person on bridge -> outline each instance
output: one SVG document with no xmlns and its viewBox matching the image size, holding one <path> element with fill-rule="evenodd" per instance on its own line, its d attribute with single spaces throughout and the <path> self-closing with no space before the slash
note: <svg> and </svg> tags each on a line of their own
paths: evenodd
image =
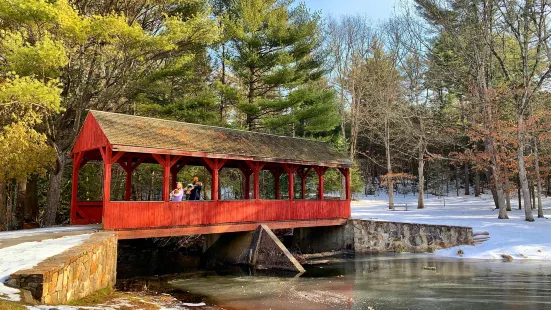
<svg viewBox="0 0 551 310">
<path fill-rule="evenodd" d="M 186 197 L 185 199 L 187 200 L 191 200 L 191 192 L 193 188 L 193 185 L 192 184 L 188 184 L 188 185 L 185 191 Z"/>
<path fill-rule="evenodd" d="M 199 180 L 197 176 L 196 175 L 193 179 L 193 184 L 192 182 L 193 187 L 190 194 L 190 200 L 200 200 L 200 195 L 202 187 L 202 183 Z"/>
<path fill-rule="evenodd" d="M 184 194 L 184 190 L 181 182 L 177 182 L 176 185 L 177 183 L 176 189 L 174 189 L 171 193 L 171 201 L 182 201 L 182 198 Z"/>
</svg>

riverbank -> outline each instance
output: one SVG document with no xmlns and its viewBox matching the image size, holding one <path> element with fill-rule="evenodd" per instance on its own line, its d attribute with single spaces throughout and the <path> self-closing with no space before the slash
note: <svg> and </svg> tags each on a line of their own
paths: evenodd
<svg viewBox="0 0 551 310">
<path fill-rule="evenodd" d="M 371 220 L 443 225 L 451 225 L 472 227 L 474 232 L 488 231 L 490 239 L 474 246 L 462 246 L 436 251 L 436 255 L 446 257 L 457 257 L 477 259 L 503 259 L 501 255 L 509 255 L 516 260 L 551 260 L 551 231 L 551 219 L 538 219 L 536 209 L 534 212 L 535 222 L 525 222 L 524 217 L 524 210 L 519 210 L 517 201 L 512 201 L 512 211 L 508 212 L 509 220 L 498 220 L 498 210 L 494 210 L 492 196 L 487 194 L 480 197 L 468 196 L 457 196 L 450 194 L 450 196 L 440 197 L 429 195 L 425 200 L 425 209 L 417 209 L 417 196 L 411 195 L 395 195 L 395 203 L 408 204 L 408 211 L 396 211 L 388 210 L 388 199 L 387 195 L 371 196 L 364 196 L 361 200 L 352 202 L 352 217 Z M 551 215 L 551 198 L 543 198 L 544 212 Z"/>
</svg>

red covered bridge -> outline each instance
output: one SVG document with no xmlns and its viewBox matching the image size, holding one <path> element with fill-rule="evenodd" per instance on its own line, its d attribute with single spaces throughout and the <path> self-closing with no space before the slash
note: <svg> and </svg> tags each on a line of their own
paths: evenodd
<svg viewBox="0 0 551 310">
<path fill-rule="evenodd" d="M 121 239 L 217 233 L 254 230 L 261 222 L 273 229 L 338 225 L 343 224 L 350 215 L 350 168 L 354 165 L 348 158 L 336 152 L 327 144 L 323 142 L 159 119 L 96 111 L 89 111 L 70 156 L 74 159 L 71 210 L 71 224 L 103 223 L 104 229 L 115 230 Z M 211 174 L 212 183 L 205 186 L 210 192 L 211 200 L 169 202 L 170 189 L 175 187 L 179 171 L 186 165 L 204 166 Z M 131 201 L 132 172 L 142 163 L 159 163 L 163 168 L 163 180 L 162 201 Z M 78 171 L 89 161 L 103 161 L 103 201 L 78 201 Z M 243 200 L 219 200 L 219 173 L 221 168 L 237 168 L 243 173 L 246 187 Z M 324 200 L 324 174 L 329 167 L 337 167 L 346 178 L 346 200 Z M 111 201 L 111 170 L 114 164 L 120 165 L 126 173 L 125 201 Z M 259 174 L 261 170 L 269 170 L 274 177 L 275 199 L 262 201 L 259 195 Z M 305 194 L 306 177 L 314 170 L 319 179 L 316 199 L 306 199 Z M 281 199 L 279 188 L 280 178 L 284 173 L 288 174 L 288 199 Z M 295 173 L 301 180 L 300 199 L 295 197 L 294 189 Z M 253 176 L 253 198 L 249 194 L 251 176 Z"/>
</svg>

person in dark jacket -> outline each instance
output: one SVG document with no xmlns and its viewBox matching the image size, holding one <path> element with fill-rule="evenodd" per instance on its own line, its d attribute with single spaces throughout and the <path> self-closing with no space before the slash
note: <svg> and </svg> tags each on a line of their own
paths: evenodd
<svg viewBox="0 0 551 310">
<path fill-rule="evenodd" d="M 191 192 L 193 188 L 193 185 L 192 184 L 188 184 L 188 185 L 185 191 L 185 196 L 186 194 L 185 199 L 188 200 L 193 200 L 189 197 L 191 197 Z"/>
<path fill-rule="evenodd" d="M 191 190 L 190 196 L 190 200 L 200 200 L 200 194 L 202 187 L 202 183 L 200 182 L 199 181 L 197 176 L 196 175 L 193 179 L 193 184 L 192 182 L 193 187 Z"/>
<path fill-rule="evenodd" d="M 202 182 L 198 181 L 195 185 L 194 190 L 195 188 L 196 193 L 195 198 L 195 200 L 201 200 L 201 194 L 202 186 Z"/>
</svg>

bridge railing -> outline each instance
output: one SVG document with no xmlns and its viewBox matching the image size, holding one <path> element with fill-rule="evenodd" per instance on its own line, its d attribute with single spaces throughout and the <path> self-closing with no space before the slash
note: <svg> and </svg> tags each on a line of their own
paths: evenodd
<svg viewBox="0 0 551 310">
<path fill-rule="evenodd" d="M 176 227 L 196 225 L 208 225 L 242 223 L 274 221 L 291 221 L 325 219 L 350 218 L 350 201 L 345 200 L 228 200 L 228 201 L 221 200 L 217 201 L 190 201 L 176 202 L 154 201 L 113 201 L 106 203 L 103 215 L 103 224 L 105 229 L 121 230 Z"/>
</svg>

